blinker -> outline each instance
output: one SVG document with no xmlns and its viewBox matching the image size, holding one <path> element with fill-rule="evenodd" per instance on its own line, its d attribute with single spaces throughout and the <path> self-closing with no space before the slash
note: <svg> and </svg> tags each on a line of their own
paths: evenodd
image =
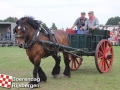
<svg viewBox="0 0 120 90">
<path fill-rule="evenodd" d="M 24 31 L 25 33 L 26 29 L 23 25 L 22 28 L 19 24 L 18 29 L 22 29 L 23 33 Z"/>
<path fill-rule="evenodd" d="M 26 30 L 26 28 L 24 27 L 22 27 L 22 31 L 25 32 Z"/>
</svg>

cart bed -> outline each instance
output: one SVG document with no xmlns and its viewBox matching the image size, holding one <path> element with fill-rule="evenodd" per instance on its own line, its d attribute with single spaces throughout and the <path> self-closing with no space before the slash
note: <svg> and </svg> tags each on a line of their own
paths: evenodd
<svg viewBox="0 0 120 90">
<path fill-rule="evenodd" d="M 76 48 L 80 49 L 78 48 L 84 48 L 85 50 L 85 48 L 91 51 L 91 50 L 94 51 L 95 51 L 97 44 L 103 39 L 108 39 L 110 34 L 110 31 L 106 30 L 99 30 L 97 29 L 93 31 L 91 30 L 89 30 L 89 34 L 88 35 L 84 34 L 69 34 L 70 42 L 70 47 Z"/>
</svg>

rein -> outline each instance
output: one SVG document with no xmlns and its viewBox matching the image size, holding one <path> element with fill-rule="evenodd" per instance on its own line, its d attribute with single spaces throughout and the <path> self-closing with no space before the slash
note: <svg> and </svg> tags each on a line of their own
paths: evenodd
<svg viewBox="0 0 120 90">
<path fill-rule="evenodd" d="M 56 39 L 56 37 L 51 34 L 50 30 L 47 29 L 41 28 L 35 31 L 34 35 L 33 36 L 32 40 L 30 40 L 31 41 L 25 42 L 26 39 L 26 32 L 25 32 L 25 35 L 22 36 L 21 35 L 16 35 L 16 38 L 23 38 L 24 40 L 22 44 L 23 44 L 21 48 L 27 49 L 33 46 L 32 45 L 34 45 L 36 42 L 44 48 L 44 50 L 48 53 L 48 56 L 49 54 L 54 52 L 57 56 L 59 51 L 59 46 L 56 46 L 56 44 L 53 45 L 51 46 L 50 44 L 50 49 L 48 47 L 46 47 L 46 45 L 41 41 L 38 39 L 38 36 L 39 36 L 40 32 L 42 33 L 42 30 L 46 30 L 48 32 L 48 37 L 49 37 L 51 42 L 53 42 L 53 43 L 58 43 L 57 39 Z M 52 47 L 54 47 L 55 48 L 55 50 L 52 50 Z M 53 38 L 55 39 L 53 40 Z M 43 29 L 41 30 L 41 29 Z"/>
<path fill-rule="evenodd" d="M 39 37 L 40 30 L 36 30 L 36 31 L 31 41 L 26 42 L 28 43 L 25 42 L 26 38 L 26 31 L 24 36 L 18 35 L 16 35 L 16 38 L 24 38 L 23 44 L 21 48 L 27 49 L 31 47 L 32 45 L 36 43 L 37 39 L 38 35 Z"/>
<path fill-rule="evenodd" d="M 15 35 L 16 38 L 24 38 L 24 36 L 19 35 Z"/>
</svg>

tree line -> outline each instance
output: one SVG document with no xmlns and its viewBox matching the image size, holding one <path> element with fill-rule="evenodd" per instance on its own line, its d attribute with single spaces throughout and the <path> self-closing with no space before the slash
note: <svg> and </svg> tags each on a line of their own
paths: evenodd
<svg viewBox="0 0 120 90">
<path fill-rule="evenodd" d="M 16 22 L 15 17 L 9 17 L 3 20 L 0 19 L 0 22 L 14 22 L 15 23 Z M 52 23 L 52 26 L 49 28 L 52 30 L 57 30 L 57 25 L 56 27 L 55 23 Z M 42 27 L 45 28 L 47 27 L 46 23 L 42 23 Z"/>
<path fill-rule="evenodd" d="M 106 25 L 118 25 L 119 24 L 120 26 L 120 17 L 118 16 L 114 17 L 112 17 L 107 20 Z M 15 22 L 15 17 L 9 17 L 3 20 L 0 19 L 0 22 Z M 52 30 L 57 30 L 57 25 L 56 27 L 55 23 L 52 23 L 52 26 L 49 28 Z M 47 27 L 46 23 L 42 23 L 42 27 L 45 28 Z"/>
<path fill-rule="evenodd" d="M 118 16 L 114 17 L 112 17 L 107 20 L 106 25 L 116 25 L 120 24 L 120 17 Z"/>
</svg>

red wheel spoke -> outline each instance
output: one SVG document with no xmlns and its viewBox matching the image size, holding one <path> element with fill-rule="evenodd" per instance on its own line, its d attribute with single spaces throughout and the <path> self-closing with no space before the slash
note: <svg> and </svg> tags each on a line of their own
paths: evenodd
<svg viewBox="0 0 120 90">
<path fill-rule="evenodd" d="M 76 63 L 74 59 L 74 66 L 76 69 Z"/>
<path fill-rule="evenodd" d="M 80 67 L 81 63 L 81 58 L 76 59 L 78 58 L 72 55 L 69 55 L 70 63 L 69 62 L 70 68 L 72 71 L 76 70 Z"/>
<path fill-rule="evenodd" d="M 105 58 L 103 57 L 105 56 L 101 56 L 97 58 L 102 59 Z"/>
<path fill-rule="evenodd" d="M 106 64 L 104 59 L 104 71 L 106 71 Z"/>
<path fill-rule="evenodd" d="M 97 51 L 102 55 L 104 54 L 100 51 Z"/>
<path fill-rule="evenodd" d="M 76 58 L 75 62 L 76 61 L 78 65 L 80 64 Z"/>
<path fill-rule="evenodd" d="M 104 53 L 105 51 L 105 42 L 103 42 L 104 44 L 103 43 Z"/>
<path fill-rule="evenodd" d="M 104 60 L 102 60 L 102 63 L 101 70 L 104 71 Z"/>
<path fill-rule="evenodd" d="M 113 47 L 109 47 L 106 51 L 107 54 L 112 48 Z"/>
<path fill-rule="evenodd" d="M 105 60 L 105 62 L 108 68 L 109 68 L 108 62 Z"/>
<path fill-rule="evenodd" d="M 73 69 L 73 62 L 75 61 L 71 60 L 71 64 L 72 62 L 71 66 Z"/>
<path fill-rule="evenodd" d="M 102 63 L 103 59 L 99 62 L 98 66 L 100 66 Z"/>
<path fill-rule="evenodd" d="M 106 43 L 105 50 L 107 50 L 108 46 L 108 43 Z M 105 51 L 105 52 L 106 52 L 107 51 Z"/>
<path fill-rule="evenodd" d="M 104 52 L 103 45 L 99 46 L 101 47 L 102 52 Z"/>
<path fill-rule="evenodd" d="M 111 63 L 111 59 L 107 59 L 110 61 Z"/>
</svg>

